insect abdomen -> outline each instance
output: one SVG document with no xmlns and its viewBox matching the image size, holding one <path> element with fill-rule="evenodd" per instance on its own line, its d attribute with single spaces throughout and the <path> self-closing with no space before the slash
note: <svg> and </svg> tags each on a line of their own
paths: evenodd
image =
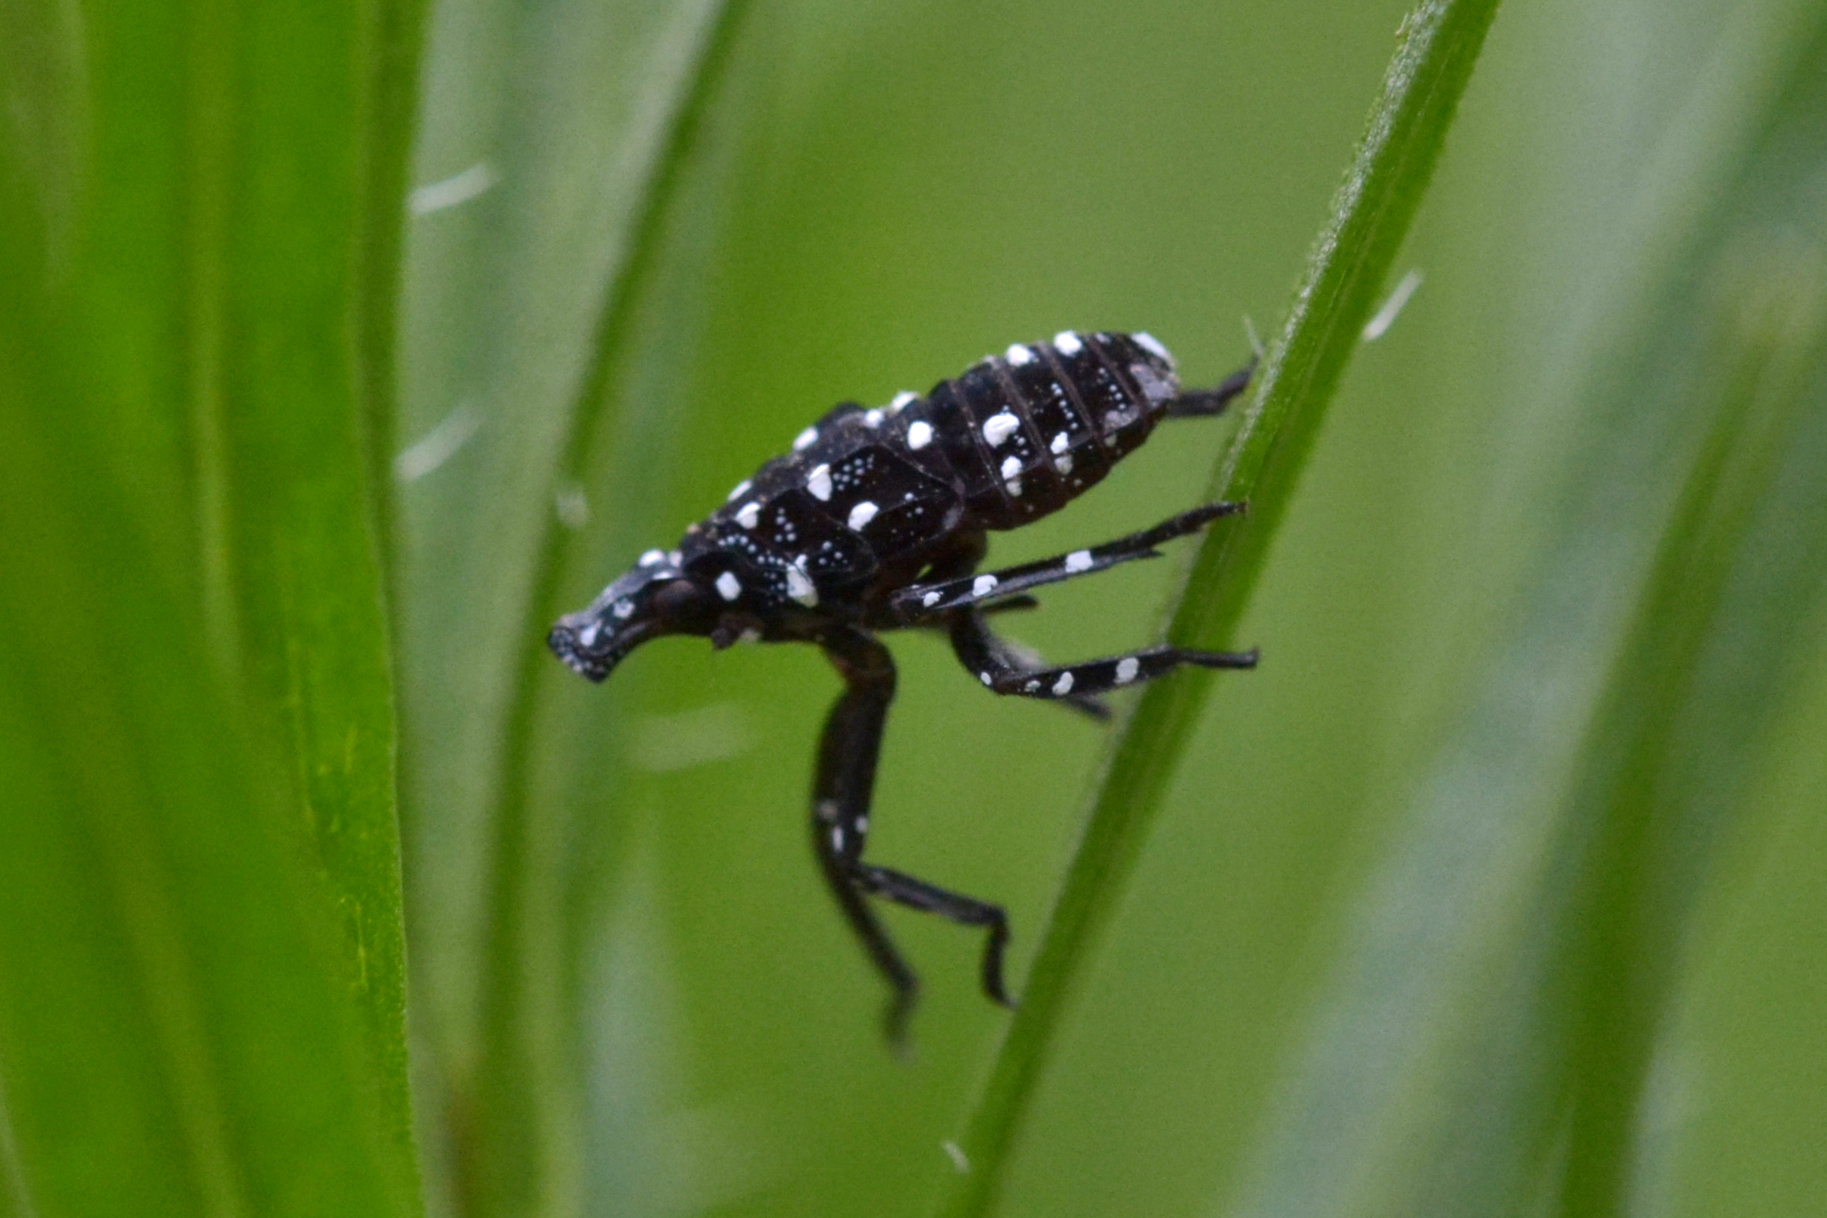
<svg viewBox="0 0 1827 1218">
<path fill-rule="evenodd" d="M 791 453 L 766 464 L 681 543 L 684 566 L 739 610 L 796 603 L 807 608 L 850 605 L 879 570 L 920 560 L 957 529 L 1013 529 L 1053 512 L 1102 479 L 1116 461 L 1141 444 L 1179 391 L 1171 356 L 1151 336 L 1062 332 L 1049 343 L 1011 346 L 1004 355 L 980 361 L 954 380 L 941 381 L 925 399 L 907 393 L 881 409 L 839 406 L 802 433 Z"/>
<path fill-rule="evenodd" d="M 977 525 L 992 529 L 1013 529 L 1054 511 L 1102 479 L 1115 462 L 1142 443 L 1180 389 L 1171 357 L 1152 337 L 1115 334 L 1078 335 L 1067 332 L 1046 343 L 1011 346 L 1004 356 L 982 360 L 958 378 L 937 384 L 919 413 L 931 422 L 936 447 L 951 466 Z"/>
</svg>

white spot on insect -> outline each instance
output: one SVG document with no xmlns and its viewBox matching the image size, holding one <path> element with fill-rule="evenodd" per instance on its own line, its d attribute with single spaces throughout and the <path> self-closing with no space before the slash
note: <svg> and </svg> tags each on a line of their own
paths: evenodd
<svg viewBox="0 0 1827 1218">
<path fill-rule="evenodd" d="M 834 850 L 842 851 L 845 844 L 845 834 L 842 825 L 833 826 L 831 833 L 831 839 Z"/>
<path fill-rule="evenodd" d="M 732 572 L 726 571 L 715 580 L 715 586 L 719 594 L 727 601 L 734 601 L 740 596 L 741 588 L 739 579 Z"/>
<path fill-rule="evenodd" d="M 1090 569 L 1093 564 L 1093 558 L 1089 550 L 1080 550 L 1067 554 L 1064 565 L 1066 571 L 1070 573 L 1079 573 Z"/>
<path fill-rule="evenodd" d="M 600 623 L 592 622 L 579 632 L 578 641 L 586 648 L 594 646 L 600 634 Z"/>
<path fill-rule="evenodd" d="M 833 488 L 829 464 L 820 464 L 813 469 L 807 478 L 806 487 L 814 497 L 822 501 L 829 501 Z"/>
<path fill-rule="evenodd" d="M 656 548 L 643 553 L 638 560 L 638 565 L 642 567 L 649 567 L 664 562 L 666 558 L 666 553 Z"/>
<path fill-rule="evenodd" d="M 1023 484 L 1020 478 L 1015 478 L 1005 482 L 1005 490 L 1012 497 L 1020 497 L 1023 490 Z"/>
<path fill-rule="evenodd" d="M 818 603 L 817 591 L 805 570 L 806 558 L 802 555 L 795 559 L 793 564 L 787 567 L 786 574 L 787 589 L 789 597 L 807 607 L 815 607 Z"/>
<path fill-rule="evenodd" d="M 1033 693 L 1038 691 L 1040 687 L 1040 683 L 1038 679 L 1027 681 L 1023 688 L 1025 693 Z"/>
<path fill-rule="evenodd" d="M 1074 681 L 1072 672 L 1062 672 L 1052 687 L 1052 693 L 1056 696 L 1063 696 L 1069 693 L 1073 687 Z"/>
<path fill-rule="evenodd" d="M 861 501 L 852 508 L 849 514 L 847 522 L 849 527 L 853 530 L 860 530 L 878 515 L 879 509 L 876 504 L 870 501 Z"/>
<path fill-rule="evenodd" d="M 1066 453 L 1070 445 L 1069 434 L 1065 431 L 1061 431 L 1054 436 L 1049 446 L 1050 451 L 1056 455 Z"/>
<path fill-rule="evenodd" d="M 760 503 L 752 500 L 736 512 L 735 518 L 741 527 L 745 529 L 754 529 L 759 522 Z"/>
<path fill-rule="evenodd" d="M 1020 458 L 1012 455 L 1004 460 L 1000 468 L 1001 476 L 1006 480 L 1015 479 L 1022 469 L 1022 462 Z"/>
<path fill-rule="evenodd" d="M 1013 366 L 1023 366 L 1032 362 L 1035 358 L 1034 354 L 1027 346 L 1020 344 L 1013 344 L 1007 350 L 1005 354 L 1007 361 Z"/>
<path fill-rule="evenodd" d="M 979 597 L 985 596 L 997 586 L 999 581 L 995 575 L 984 574 L 976 577 L 972 585 L 972 595 Z"/>
<path fill-rule="evenodd" d="M 818 438 L 818 429 L 814 426 L 808 426 L 794 439 L 793 448 L 796 452 L 803 450 L 816 442 Z"/>
<path fill-rule="evenodd" d="M 681 565 L 682 557 L 680 550 L 673 550 L 667 554 L 667 560 L 670 565 L 675 568 Z"/>
<path fill-rule="evenodd" d="M 624 599 L 615 602 L 612 608 L 613 615 L 618 619 L 626 619 L 632 614 L 634 607 L 631 601 Z"/>
<path fill-rule="evenodd" d="M 904 391 L 896 394 L 887 407 L 888 412 L 892 415 L 897 414 L 907 406 L 918 400 L 918 395 L 912 391 Z"/>
<path fill-rule="evenodd" d="M 991 687 L 993 683 L 992 675 L 987 671 L 979 673 L 982 684 L 986 687 Z"/>
<path fill-rule="evenodd" d="M 873 429 L 881 427 L 884 417 L 884 412 L 880 409 L 870 409 L 864 413 L 863 420 L 866 426 Z"/>
<path fill-rule="evenodd" d="M 1132 656 L 1123 659 L 1118 662 L 1115 672 L 1115 680 L 1117 684 L 1127 684 L 1135 679 L 1139 670 L 1139 660 Z"/>
<path fill-rule="evenodd" d="M 1082 349 L 1083 345 L 1078 335 L 1070 331 L 1062 331 L 1054 336 L 1052 342 L 1056 349 L 1068 357 L 1077 355 Z"/>
<path fill-rule="evenodd" d="M 922 603 L 923 607 L 930 608 L 940 602 L 943 598 L 942 592 L 936 591 L 931 591 L 924 594 L 922 598 Z"/>
<path fill-rule="evenodd" d="M 1142 389 L 1145 397 L 1152 403 L 1158 403 L 1170 400 L 1175 396 L 1175 386 L 1157 375 L 1147 364 L 1132 364 L 1129 371 Z"/>
<path fill-rule="evenodd" d="M 907 432 L 907 443 L 909 448 L 916 451 L 924 448 L 930 443 L 933 437 L 933 430 L 930 424 L 923 420 L 918 420 L 909 426 Z"/>
<path fill-rule="evenodd" d="M 1134 333 L 1134 340 L 1147 351 L 1170 365 L 1174 363 L 1173 358 L 1165 346 L 1146 331 Z"/>
<path fill-rule="evenodd" d="M 1053 463 L 1056 470 L 1061 474 L 1065 474 L 1070 473 L 1073 467 L 1073 458 L 1069 455 L 1056 458 Z"/>
<path fill-rule="evenodd" d="M 855 824 L 855 828 L 859 835 L 868 833 L 869 821 L 866 815 L 856 818 Z"/>
<path fill-rule="evenodd" d="M 1125 410 L 1112 410 L 1106 412 L 1103 419 L 1104 427 L 1106 431 L 1118 429 L 1134 419 L 1133 412 Z"/>
<path fill-rule="evenodd" d="M 1003 410 L 989 419 L 983 424 L 982 431 L 985 440 L 992 447 L 998 447 L 1019 429 L 1020 425 L 1015 415 L 1007 410 Z"/>
<path fill-rule="evenodd" d="M 762 636 L 758 630 L 752 627 L 747 627 L 738 636 L 737 642 L 748 643 L 754 643 L 760 641 Z"/>
<path fill-rule="evenodd" d="M 752 482 L 745 479 L 730 491 L 726 498 L 726 502 L 732 502 L 746 494 L 752 487 Z"/>
</svg>

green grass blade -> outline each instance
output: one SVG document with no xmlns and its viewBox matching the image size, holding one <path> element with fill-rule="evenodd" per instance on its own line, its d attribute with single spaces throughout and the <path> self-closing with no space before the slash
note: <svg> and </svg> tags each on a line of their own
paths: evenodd
<svg viewBox="0 0 1827 1218">
<path fill-rule="evenodd" d="M 14 1153 L 1 1168 L 24 1213 L 406 1215 L 417 1211 L 411 1157 L 396 1116 L 405 1097 L 370 1043 L 379 1011 L 350 985 L 355 953 L 298 831 L 297 807 L 280 798 L 247 707 L 207 679 L 212 661 L 196 605 L 174 597 L 166 574 L 91 463 L 35 436 L 7 409 L 7 518 L 31 524 L 6 530 L 4 749 L 0 749 L 1 921 L 0 1068 Z M 9 357 L 5 393 L 38 392 Z M 130 649 L 96 642 L 117 636 L 131 622 Z"/>
<path fill-rule="evenodd" d="M 351 951 L 347 979 L 367 1024 L 377 1112 L 403 1166 L 400 1197 L 417 1199 L 405 1035 L 405 949 L 396 794 L 391 660 L 380 550 L 386 485 L 372 483 L 378 442 L 373 421 L 393 413 L 393 328 L 419 8 L 415 1 L 352 9 L 323 50 L 344 57 L 335 76 L 296 50 L 322 33 L 310 14 L 272 15 L 234 27 L 242 36 L 238 65 L 256 85 L 256 96 L 212 101 L 241 117 L 197 180 L 224 193 L 220 227 L 193 236 L 220 277 L 220 299 L 196 309 L 218 311 L 226 343 L 201 428 L 216 436 L 218 467 L 201 471 L 227 521 L 219 564 L 232 578 L 236 635 L 246 648 L 251 687 L 279 712 L 300 826 L 312 836 Z M 292 175 L 319 185 L 308 194 L 259 188 Z M 335 115 L 323 112 L 326 92 L 342 103 Z M 300 313 L 320 320 L 301 328 Z"/>
<path fill-rule="evenodd" d="M 28 1212 L 417 1213 L 404 1030 L 404 964 L 388 644 L 365 425 L 389 396 L 391 298 L 413 75 L 416 4 L 375 4 L 336 15 L 123 3 L 96 6 L 14 5 L 6 12 L 7 79 L 20 115 L 0 144 L 7 298 L 3 396 L 8 424 L 7 707 L 6 859 L 29 872 L 8 877 L 5 1078 L 9 1184 Z"/>
<path fill-rule="evenodd" d="M 1253 517 L 1237 528 L 1215 531 L 1201 548 L 1176 613 L 1171 637 L 1187 646 L 1220 644 L 1241 615 L 1340 375 L 1377 303 L 1377 294 L 1422 195 L 1497 6 L 1494 1 L 1423 4 L 1407 19 L 1369 128 L 1310 263 L 1286 326 L 1267 356 L 1240 431 L 1214 483 L 1215 498 L 1250 499 Z M 1209 685 L 1209 677 L 1189 675 L 1149 688 L 1116 741 L 1109 770 L 1045 931 L 1018 1011 L 966 1127 L 962 1146 L 973 1168 L 959 1177 L 943 1207 L 948 1215 L 982 1214 L 994 1206 L 1002 1173 L 1075 983 L 1109 920 Z"/>
</svg>

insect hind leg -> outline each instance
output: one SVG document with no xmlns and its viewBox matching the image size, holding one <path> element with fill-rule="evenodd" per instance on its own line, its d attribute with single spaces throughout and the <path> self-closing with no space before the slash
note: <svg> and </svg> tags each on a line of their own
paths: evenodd
<svg viewBox="0 0 1827 1218">
<path fill-rule="evenodd" d="M 1255 669 L 1260 655 L 1256 649 L 1240 653 L 1207 651 L 1163 646 L 1030 673 L 1009 673 L 993 678 L 990 687 L 995 693 L 1046 699 L 1055 699 L 1102 694 L 1131 684 L 1156 678 L 1183 666 L 1241 670 Z"/>
<path fill-rule="evenodd" d="M 973 616 L 961 615 L 953 620 L 951 635 L 955 654 L 994 693 L 1048 700 L 1076 699 L 1097 695 L 1156 678 L 1185 665 L 1218 669 L 1250 669 L 1257 666 L 1259 651 L 1220 652 L 1160 646 L 1068 665 L 1041 669 L 1026 669 L 1011 665 L 993 644 L 994 640 Z"/>
</svg>

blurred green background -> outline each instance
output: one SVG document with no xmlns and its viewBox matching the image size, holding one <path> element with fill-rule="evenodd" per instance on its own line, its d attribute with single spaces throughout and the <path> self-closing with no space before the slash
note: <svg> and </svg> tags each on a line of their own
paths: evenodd
<svg viewBox="0 0 1827 1218">
<path fill-rule="evenodd" d="M 261 7 L 220 0 L 4 0 L 0 24 L 0 1214 L 915 1215 L 931 1211 L 1005 1016 L 975 992 L 976 936 L 895 910 L 884 916 L 928 985 L 909 1062 L 878 1039 L 879 986 L 829 903 L 804 842 L 813 743 L 838 681 L 814 650 L 657 642 L 593 688 L 544 653 L 544 626 L 681 529 L 833 402 L 924 389 L 987 351 L 1068 328 L 1148 329 L 1174 348 L 1189 383 L 1213 383 L 1278 326 L 1392 53 L 1403 3 L 1025 4 L 555 0 Z M 1235 644 L 1264 649 L 1258 672 L 1223 677 L 1023 1128 L 999 1214 L 1816 1214 L 1827 1182 L 1827 8 L 1800 0 L 1518 0 L 1500 11 L 1398 268 L 1421 287 L 1349 370 Z M 985 697 L 935 639 L 907 638 L 873 818 L 872 858 L 1009 907 L 1019 984 L 1106 753 L 1106 730 L 1050 708 Z M 1118 536 L 1198 501 L 1232 424 L 1173 424 L 1080 504 L 995 545 L 999 565 Z M 1179 556 L 1051 590 L 1010 632 L 1063 660 L 1155 641 Z"/>
</svg>

